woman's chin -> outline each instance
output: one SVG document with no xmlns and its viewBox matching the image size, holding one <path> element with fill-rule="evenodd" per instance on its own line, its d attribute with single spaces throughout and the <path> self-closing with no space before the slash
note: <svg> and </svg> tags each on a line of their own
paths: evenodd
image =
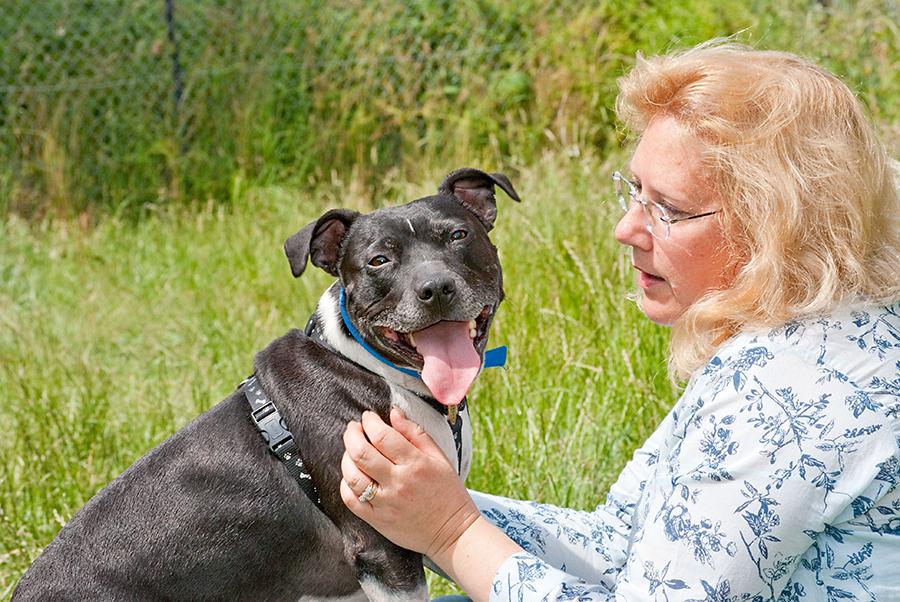
<svg viewBox="0 0 900 602">
<path fill-rule="evenodd" d="M 663 326 L 671 326 L 683 312 L 682 307 L 673 307 L 673 303 L 668 303 L 648 297 L 647 294 L 641 294 L 638 301 L 641 311 L 646 315 L 648 319 L 657 324 Z"/>
</svg>

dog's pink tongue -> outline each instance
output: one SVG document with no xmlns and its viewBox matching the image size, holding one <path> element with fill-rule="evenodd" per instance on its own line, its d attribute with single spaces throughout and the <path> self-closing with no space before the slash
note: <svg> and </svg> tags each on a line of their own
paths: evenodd
<svg viewBox="0 0 900 602">
<path fill-rule="evenodd" d="M 436 399 L 441 403 L 448 406 L 455 405 L 461 402 L 479 372 L 481 360 L 469 335 L 469 326 L 467 322 L 443 321 L 414 334 L 417 351 L 424 357 L 424 367 L 422 371 L 422 379 Z"/>
</svg>

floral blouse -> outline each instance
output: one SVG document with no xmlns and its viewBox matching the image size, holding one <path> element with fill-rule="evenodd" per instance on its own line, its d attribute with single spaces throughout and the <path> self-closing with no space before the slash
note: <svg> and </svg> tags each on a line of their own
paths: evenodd
<svg viewBox="0 0 900 602">
<path fill-rule="evenodd" d="M 667 417 L 627 465 L 605 499 L 592 513 L 472 493 L 482 512 L 525 550 L 506 559 L 493 580 L 491 601 L 615 600 L 620 601 L 789 601 L 900 600 L 900 326 L 900 306 L 848 310 L 817 319 L 790 322 L 769 332 L 734 336 L 693 378 Z"/>
</svg>

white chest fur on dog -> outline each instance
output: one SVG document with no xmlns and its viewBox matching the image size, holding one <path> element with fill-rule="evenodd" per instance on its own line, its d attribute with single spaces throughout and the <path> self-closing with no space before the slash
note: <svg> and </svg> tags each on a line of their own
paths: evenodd
<svg viewBox="0 0 900 602">
<path fill-rule="evenodd" d="M 298 599 L 297 602 L 371 602 L 365 591 L 359 589 L 358 591 L 348 596 L 332 597 L 319 597 L 303 596 Z"/>
<path fill-rule="evenodd" d="M 375 580 L 361 580 L 361 589 L 350 596 L 334 597 L 317 597 L 303 596 L 296 602 L 423 602 L 429 600 L 427 588 L 423 588 L 410 592 L 403 593 L 391 590 Z"/>
<path fill-rule="evenodd" d="M 389 384 L 391 391 L 391 403 L 401 409 L 407 416 L 411 420 L 422 426 L 441 449 L 450 461 L 451 465 L 456 469 L 462 480 L 465 480 L 471 466 L 472 452 L 472 433 L 469 413 L 467 408 L 459 412 L 457 419 L 462 421 L 461 426 L 462 453 L 460 463 L 451 428 L 446 417 L 439 414 L 416 394 L 393 384 Z"/>
</svg>

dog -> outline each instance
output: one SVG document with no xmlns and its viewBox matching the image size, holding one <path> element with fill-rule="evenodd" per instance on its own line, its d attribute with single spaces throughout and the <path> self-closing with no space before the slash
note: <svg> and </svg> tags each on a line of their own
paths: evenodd
<svg viewBox="0 0 900 602">
<path fill-rule="evenodd" d="M 232 394 L 149 452 L 93 497 L 57 535 L 19 581 L 12 600 L 304 600 L 428 600 L 422 555 L 397 547 L 348 510 L 340 498 L 342 435 L 347 423 L 371 409 L 386 420 L 393 404 L 425 428 L 464 480 L 471 465 L 471 424 L 464 396 L 485 363 L 488 332 L 503 295 L 502 274 L 496 249 L 487 236 L 496 219 L 495 184 L 516 201 L 520 200 L 507 176 L 464 167 L 449 174 L 440 184 L 437 194 L 363 215 L 347 209 L 331 209 L 287 239 L 284 247 L 294 277 L 300 277 L 310 262 L 338 279 L 322 296 L 305 330 L 291 330 L 256 355 L 253 375 Z"/>
</svg>

